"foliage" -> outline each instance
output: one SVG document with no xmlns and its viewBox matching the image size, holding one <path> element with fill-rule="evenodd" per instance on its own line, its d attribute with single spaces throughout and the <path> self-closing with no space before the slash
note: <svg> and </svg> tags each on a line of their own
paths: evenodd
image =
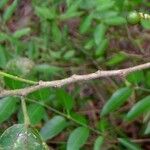
<svg viewBox="0 0 150 150">
<path fill-rule="evenodd" d="M 71 150 L 77 150 L 82 146 L 84 145 L 89 135 L 89 129 L 83 127 L 79 127 L 76 129 L 71 133 L 67 142 L 67 150 L 73 149 Z"/>
<path fill-rule="evenodd" d="M 150 21 L 145 16 L 141 17 L 142 13 L 150 14 L 146 11 L 150 4 L 148 1 L 136 0 L 60 0 L 34 0 L 30 1 L 20 0 L 0 0 L 0 89 L 7 89 L 12 90 L 29 86 L 41 80 L 47 81 L 64 78 L 74 74 L 83 74 L 96 71 L 97 69 L 110 70 L 123 68 L 150 61 L 149 49 L 145 46 L 149 44 L 147 37 L 150 26 Z M 131 140 L 135 137 L 132 132 L 128 131 L 128 126 L 139 129 L 135 136 L 141 138 L 149 137 L 150 131 L 150 72 L 148 69 L 143 71 L 140 70 L 129 74 L 127 77 L 109 78 L 93 81 L 87 83 L 70 85 L 66 87 L 58 89 L 51 89 L 47 88 L 39 90 L 30 94 L 25 97 L 31 127 L 27 127 L 23 124 L 23 114 L 20 102 L 20 97 L 9 96 L 0 98 L 0 130 L 1 134 L 0 143 L 0 147 L 16 146 L 15 143 L 19 141 L 18 149 L 26 146 L 24 139 L 19 140 L 18 134 L 28 139 L 28 149 L 35 149 L 33 143 L 35 142 L 40 146 L 36 149 L 47 149 L 43 145 L 43 141 L 47 142 L 49 147 L 56 149 L 65 150 L 92 149 L 97 150 L 104 149 L 140 149 L 140 144 L 136 144 Z M 146 149 L 146 144 L 141 144 L 141 147 Z M 21 81 L 18 77 L 25 79 Z M 35 131 L 35 127 L 39 132 Z"/>
</svg>

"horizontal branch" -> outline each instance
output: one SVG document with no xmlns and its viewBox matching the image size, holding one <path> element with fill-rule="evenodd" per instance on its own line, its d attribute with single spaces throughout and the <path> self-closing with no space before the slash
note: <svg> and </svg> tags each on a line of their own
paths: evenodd
<svg viewBox="0 0 150 150">
<path fill-rule="evenodd" d="M 81 81 L 86 81 L 103 77 L 118 76 L 125 76 L 132 72 L 144 69 L 150 68 L 150 62 L 144 64 L 132 67 L 131 67 L 124 69 L 117 70 L 103 71 L 99 70 L 93 73 L 88 74 L 84 75 L 77 75 L 75 74 L 68 78 L 63 79 L 59 80 L 49 81 L 40 81 L 35 85 L 28 87 L 20 89 L 10 90 L 4 90 L 0 92 L 0 97 L 11 96 L 24 96 L 28 95 L 28 94 L 41 89 L 43 88 L 50 87 L 62 87 L 64 85 Z"/>
</svg>

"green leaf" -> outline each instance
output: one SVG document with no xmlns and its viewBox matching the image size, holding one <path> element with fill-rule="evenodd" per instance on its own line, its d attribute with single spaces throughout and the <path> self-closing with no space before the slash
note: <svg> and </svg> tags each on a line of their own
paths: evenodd
<svg viewBox="0 0 150 150">
<path fill-rule="evenodd" d="M 89 14 L 91 15 L 86 16 L 82 23 L 81 24 L 80 28 L 80 32 L 83 33 L 87 32 L 91 25 L 93 17 L 93 14 Z"/>
<path fill-rule="evenodd" d="M 88 123 L 86 117 L 80 114 L 73 112 L 70 113 L 71 118 L 72 118 L 81 124 L 87 124 Z"/>
<path fill-rule="evenodd" d="M 112 17 L 114 18 L 109 18 L 104 20 L 104 22 L 108 25 L 117 26 L 121 25 L 126 24 L 126 19 L 122 17 Z"/>
<path fill-rule="evenodd" d="M 146 111 L 150 110 L 150 96 L 148 96 L 144 98 L 136 103 L 127 114 L 125 118 L 126 121 L 131 121 L 135 119 L 141 115 L 145 112 L 148 112 Z"/>
<path fill-rule="evenodd" d="M 86 0 L 82 0 L 80 5 L 81 9 L 84 9 L 89 10 L 94 8 L 95 5 L 96 7 L 97 1 L 95 1 L 91 0 L 93 1 Z"/>
<path fill-rule="evenodd" d="M 95 12 L 93 16 L 94 18 L 95 19 L 101 21 L 102 19 L 103 22 L 108 19 L 111 18 L 116 17 L 118 14 L 119 13 L 113 10 L 107 10 L 109 11 L 104 11 L 100 13 L 99 12 Z"/>
<path fill-rule="evenodd" d="M 106 130 L 108 130 L 111 128 L 110 121 L 109 123 L 108 119 L 104 118 L 102 118 L 97 122 L 97 126 L 98 130 L 101 130 L 99 131 L 104 133 L 108 131 Z"/>
<path fill-rule="evenodd" d="M 127 80 L 132 83 L 136 84 L 144 82 L 144 75 L 143 71 L 138 71 L 130 73 L 127 77 Z"/>
<path fill-rule="evenodd" d="M 7 63 L 5 52 L 5 49 L 4 48 L 0 46 L 0 66 L 1 68 L 5 68 L 5 67 Z"/>
<path fill-rule="evenodd" d="M 0 100 L 0 123 L 4 122 L 6 120 L 15 112 L 17 105 L 16 101 L 17 99 L 18 98 L 10 97 L 6 97 L 1 99 Z"/>
<path fill-rule="evenodd" d="M 30 28 L 24 28 L 19 30 L 18 30 L 13 33 L 13 37 L 18 38 L 18 39 L 21 38 L 21 37 L 29 34 L 31 30 Z"/>
<path fill-rule="evenodd" d="M 60 133 L 63 131 L 61 130 L 64 130 L 67 124 L 66 119 L 61 116 L 56 116 L 54 117 L 45 124 L 42 128 L 40 132 L 42 137 L 43 137 L 44 140 L 50 139 L 54 137 Z"/>
<path fill-rule="evenodd" d="M 28 97 L 29 99 L 33 99 L 41 101 L 49 101 L 49 100 L 52 95 L 52 91 L 48 88 L 45 88 L 38 90 L 29 94 Z"/>
<path fill-rule="evenodd" d="M 0 149 L 7 150 L 15 149 L 16 150 L 48 150 L 48 148 L 44 142 L 42 140 L 39 134 L 36 129 L 32 128 L 25 128 L 27 127 L 23 124 L 16 124 L 9 128 L 1 135 L 0 140 Z"/>
<path fill-rule="evenodd" d="M 1 32 L 0 33 L 0 41 L 4 41 L 8 40 L 9 41 L 10 40 L 10 36 L 8 34 Z"/>
<path fill-rule="evenodd" d="M 80 4 L 82 0 L 77 0 L 73 2 L 69 7 L 65 13 L 66 15 L 72 13 L 76 12 L 76 11 L 80 5 Z"/>
<path fill-rule="evenodd" d="M 50 54 L 52 59 L 57 60 L 58 59 L 62 59 L 62 51 L 52 51 L 51 49 L 50 53 L 52 54 Z"/>
<path fill-rule="evenodd" d="M 150 71 L 147 71 L 145 77 L 145 81 L 147 86 L 150 87 Z"/>
<path fill-rule="evenodd" d="M 62 68 L 56 66 L 52 66 L 47 64 L 38 64 L 40 65 L 36 65 L 34 68 L 35 73 L 36 72 L 45 74 L 50 75 L 52 76 L 57 74 L 61 72 L 62 70 Z"/>
<path fill-rule="evenodd" d="M 95 44 L 93 39 L 91 39 L 85 43 L 84 48 L 87 50 L 93 49 L 92 48 Z"/>
<path fill-rule="evenodd" d="M 4 77 L 5 85 L 7 88 L 14 89 L 23 88 L 25 84 L 24 83 L 20 81 L 16 81 L 7 77 Z"/>
<path fill-rule="evenodd" d="M 4 13 L 3 18 L 4 22 L 7 22 L 11 17 L 16 9 L 18 4 L 18 0 L 14 0 L 13 2 L 7 9 Z"/>
<path fill-rule="evenodd" d="M 7 4 L 9 0 L 1 0 L 0 3 L 0 9 L 1 9 Z"/>
<path fill-rule="evenodd" d="M 144 29 L 145 29 L 149 30 L 150 28 L 150 20 L 148 18 L 147 20 L 143 19 L 142 18 L 141 23 L 142 25 Z"/>
<path fill-rule="evenodd" d="M 62 39 L 62 34 L 60 29 L 59 28 L 59 27 L 56 22 L 53 22 L 51 28 L 52 38 L 56 43 L 60 43 Z"/>
<path fill-rule="evenodd" d="M 65 90 L 61 89 L 58 89 L 56 95 L 57 93 L 57 97 L 64 108 L 68 111 L 70 111 L 73 107 L 73 100 L 72 96 L 68 94 Z"/>
<path fill-rule="evenodd" d="M 28 114 L 30 119 L 30 123 L 33 125 L 35 125 L 41 122 L 41 121 L 44 117 L 45 112 L 46 113 L 44 108 L 43 107 L 43 106 L 36 104 L 30 104 L 27 108 Z M 23 123 L 24 120 L 22 111 L 20 112 L 19 113 L 19 122 L 22 123 Z"/>
<path fill-rule="evenodd" d="M 120 12 L 124 11 L 125 4 L 125 0 L 121 0 L 120 2 L 120 0 L 116 0 L 115 3 L 115 4 L 119 10 Z M 134 2 L 135 2 L 135 1 L 134 0 Z"/>
<path fill-rule="evenodd" d="M 109 10 L 112 9 L 113 5 L 114 7 L 115 1 L 111 0 L 99 0 L 97 5 L 96 10 L 99 11 L 104 12 Z"/>
<path fill-rule="evenodd" d="M 104 40 L 103 39 L 101 43 L 96 50 L 95 54 L 98 58 L 99 57 L 104 55 L 106 50 L 108 46 L 108 39 L 106 37 Z"/>
<path fill-rule="evenodd" d="M 141 148 L 137 145 L 136 144 L 131 142 L 127 139 L 123 138 L 118 138 L 118 141 L 129 150 L 141 150 Z"/>
<path fill-rule="evenodd" d="M 85 143 L 86 142 L 89 135 L 89 129 L 88 129 L 84 127 L 79 127 L 77 128 L 71 133 L 67 142 L 67 150 L 79 150 Z"/>
<path fill-rule="evenodd" d="M 121 107 L 128 99 L 131 95 L 132 94 L 132 90 L 130 88 L 126 87 L 122 88 L 121 88 L 116 91 L 106 103 L 102 109 L 101 114 L 101 116 L 104 116 L 110 113 L 111 112 L 112 112 Z"/>
<path fill-rule="evenodd" d="M 65 60 L 69 60 L 73 58 L 75 54 L 75 51 L 73 50 L 68 50 L 63 56 L 63 57 Z"/>
<path fill-rule="evenodd" d="M 80 12 L 75 12 L 67 13 L 60 15 L 60 19 L 62 20 L 66 20 L 70 19 L 74 17 L 78 17 L 82 15 L 83 13 L 79 11 Z"/>
<path fill-rule="evenodd" d="M 147 124 L 144 134 L 147 134 L 145 135 L 150 134 L 150 120 Z"/>
<path fill-rule="evenodd" d="M 104 138 L 101 136 L 99 136 L 96 140 L 94 144 L 94 149 L 92 150 L 101 150 L 101 147 L 104 141 Z"/>
<path fill-rule="evenodd" d="M 35 7 L 35 11 L 38 16 L 42 18 L 40 19 L 47 19 L 51 20 L 55 18 L 56 17 L 56 13 L 54 8 L 40 7 Z"/>
<path fill-rule="evenodd" d="M 109 66 L 114 66 L 119 64 L 128 58 L 127 57 L 124 53 L 119 52 L 121 53 L 118 53 L 114 55 L 108 60 L 106 64 Z"/>
<path fill-rule="evenodd" d="M 101 23 L 101 24 L 96 26 L 96 28 L 94 32 L 94 39 L 96 44 L 98 45 L 103 41 L 107 28 L 105 24 Z"/>
<path fill-rule="evenodd" d="M 69 8 L 70 4 L 71 6 L 72 0 L 66 0 L 67 5 Z"/>
</svg>

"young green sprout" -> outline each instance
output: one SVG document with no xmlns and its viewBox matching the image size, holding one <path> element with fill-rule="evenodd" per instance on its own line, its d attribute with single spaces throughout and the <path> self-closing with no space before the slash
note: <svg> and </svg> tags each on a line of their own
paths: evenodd
<svg viewBox="0 0 150 150">
<path fill-rule="evenodd" d="M 127 17 L 127 19 L 128 23 L 132 24 L 136 24 L 140 22 L 142 18 L 143 19 L 150 19 L 150 15 L 149 14 L 141 13 L 143 12 L 132 11 L 134 12 L 130 12 Z"/>
</svg>

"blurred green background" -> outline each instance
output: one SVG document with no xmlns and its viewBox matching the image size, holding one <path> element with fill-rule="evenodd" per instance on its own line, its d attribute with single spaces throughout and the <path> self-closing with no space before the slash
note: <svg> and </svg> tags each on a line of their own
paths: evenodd
<svg viewBox="0 0 150 150">
<path fill-rule="evenodd" d="M 73 74 L 85 74 L 93 72 L 97 70 L 109 70 L 125 68 L 145 63 L 150 61 L 150 48 L 149 44 L 150 30 L 150 20 L 144 18 L 135 24 L 128 24 L 126 17 L 131 11 L 135 11 L 149 14 L 150 1 L 146 0 L 55 0 L 0 0 L 0 70 L 29 80 L 38 81 L 40 80 L 47 81 L 66 78 Z M 130 147 L 126 146 L 126 141 L 119 140 L 120 142 L 116 143 L 117 137 L 137 139 L 148 139 L 150 132 L 150 115 L 148 110 L 143 117 L 137 117 L 134 122 L 128 123 L 124 122 L 124 117 L 127 113 L 135 104 L 138 101 L 149 95 L 150 91 L 150 70 L 148 70 L 134 72 L 124 79 L 121 77 L 116 77 L 90 81 L 82 83 L 71 84 L 60 89 L 48 88 L 32 93 L 26 97 L 27 103 L 27 107 L 31 123 L 35 127 L 39 130 L 51 148 L 61 150 L 65 150 L 68 137 L 74 128 L 84 125 L 90 126 L 100 132 L 104 134 L 104 140 L 103 145 L 104 149 L 116 149 L 123 150 L 137 147 L 134 144 Z M 0 132 L 12 125 L 18 123 L 23 123 L 23 118 L 22 111 L 20 107 L 20 103 L 17 98 L 7 97 L 0 100 Z M 104 105 L 116 91 L 126 86 L 130 86 L 133 90 L 128 102 L 125 103 L 114 112 L 110 113 L 107 117 L 100 117 L 100 113 Z M 15 89 L 29 86 L 28 84 L 5 77 L 0 77 L 0 89 Z M 93 149 L 93 145 L 97 135 L 96 133 L 91 131 L 85 144 L 82 148 L 84 150 Z M 150 142 L 142 142 L 139 144 L 145 150 L 150 149 Z M 72 116 L 68 120 L 64 119 L 63 113 L 67 116 Z M 60 115 L 57 110 L 62 113 Z M 82 145 L 80 142 L 76 144 Z M 48 135 L 45 133 L 49 131 Z M 100 143 L 101 139 L 97 142 Z"/>
</svg>

